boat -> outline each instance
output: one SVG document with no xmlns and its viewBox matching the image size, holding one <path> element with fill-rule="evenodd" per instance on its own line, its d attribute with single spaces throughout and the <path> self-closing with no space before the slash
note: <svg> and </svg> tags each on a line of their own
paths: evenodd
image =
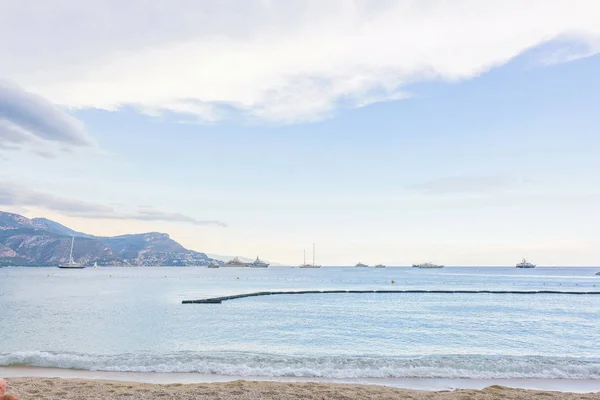
<svg viewBox="0 0 600 400">
<path fill-rule="evenodd" d="M 413 264 L 414 269 L 415 268 L 428 269 L 435 269 L 444 268 L 444 266 L 443 265 L 439 265 L 428 262 L 420 264 Z"/>
<path fill-rule="evenodd" d="M 386 266 L 382 264 L 378 264 L 373 267 L 375 268 L 386 268 Z"/>
<path fill-rule="evenodd" d="M 57 267 L 64 269 L 81 269 L 85 268 L 82 264 L 76 263 L 73 258 L 74 237 L 75 237 L 73 234 L 70 250 L 69 258 L 69 262 L 60 265 Z"/>
<path fill-rule="evenodd" d="M 313 260 L 312 264 L 307 264 L 306 261 L 306 253 L 304 249 L 304 262 L 298 267 L 303 268 L 321 268 L 321 266 L 315 264 L 315 245 L 313 242 Z"/>
<path fill-rule="evenodd" d="M 221 266 L 226 267 L 246 267 L 249 265 L 248 264 L 238 259 L 240 258 L 236 257 L 229 261 L 228 261 Z"/>
<path fill-rule="evenodd" d="M 534 264 L 527 262 L 525 258 L 523 258 L 521 262 L 516 264 L 516 268 L 535 268 L 536 266 Z"/>
<path fill-rule="evenodd" d="M 208 264 L 208 268 L 219 268 L 220 266 L 219 262 L 215 261 L 217 260 L 213 260 Z"/>
<path fill-rule="evenodd" d="M 247 264 L 248 267 L 253 268 L 266 268 L 270 265 L 267 263 L 266 263 L 259 259 L 258 255 L 256 259 L 254 262 Z"/>
<path fill-rule="evenodd" d="M 356 264 L 355 267 L 364 268 L 364 267 L 368 267 L 369 266 L 360 262 Z"/>
<path fill-rule="evenodd" d="M 97 261 L 95 261 L 93 267 L 95 269 L 99 268 L 98 267 Z"/>
</svg>

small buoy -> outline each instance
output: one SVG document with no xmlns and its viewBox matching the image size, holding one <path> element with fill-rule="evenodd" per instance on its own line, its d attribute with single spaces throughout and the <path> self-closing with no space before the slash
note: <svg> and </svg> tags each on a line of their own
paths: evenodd
<svg viewBox="0 0 600 400">
<path fill-rule="evenodd" d="M 239 280 L 241 278 L 237 277 L 235 278 Z"/>
<path fill-rule="evenodd" d="M 167 278 L 167 276 L 163 276 L 166 278 Z"/>
<path fill-rule="evenodd" d="M 395 284 L 395 280 L 391 280 L 391 283 L 394 284 Z"/>
<path fill-rule="evenodd" d="M 111 277 L 112 279 L 112 275 L 108 275 Z"/>
</svg>

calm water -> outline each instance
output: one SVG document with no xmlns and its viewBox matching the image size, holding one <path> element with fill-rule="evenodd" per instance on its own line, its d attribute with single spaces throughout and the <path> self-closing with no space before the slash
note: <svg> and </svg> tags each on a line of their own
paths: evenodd
<svg viewBox="0 0 600 400">
<path fill-rule="evenodd" d="M 600 281 L 595 268 L 537 268 L 529 271 L 512 268 L 446 268 L 438 271 L 407 268 L 366 269 L 344 268 L 301 269 L 295 268 L 244 269 L 168 268 L 108 268 L 67 271 L 54 268 L 5 268 L 0 271 L 0 307 L 2 319 L 0 342 L 0 365 L 22 365 L 116 371 L 192 372 L 240 375 L 333 377 L 555 378 L 600 379 L 600 296 L 554 295 L 470 294 L 331 294 L 257 297 L 231 301 L 218 305 L 181 305 L 181 300 L 262 290 L 307 289 L 492 289 L 600 291 Z"/>
</svg>

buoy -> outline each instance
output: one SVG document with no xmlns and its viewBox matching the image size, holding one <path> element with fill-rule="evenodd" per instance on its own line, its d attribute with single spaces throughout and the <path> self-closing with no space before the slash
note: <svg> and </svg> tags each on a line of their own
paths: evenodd
<svg viewBox="0 0 600 400">
<path fill-rule="evenodd" d="M 239 280 L 241 278 L 237 277 L 235 278 Z"/>
<path fill-rule="evenodd" d="M 395 280 L 391 280 L 391 283 L 394 284 L 395 284 Z"/>
</svg>

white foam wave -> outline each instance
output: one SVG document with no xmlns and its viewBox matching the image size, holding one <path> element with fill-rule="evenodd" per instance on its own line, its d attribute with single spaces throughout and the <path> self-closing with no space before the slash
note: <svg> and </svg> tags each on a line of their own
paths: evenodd
<svg viewBox="0 0 600 400">
<path fill-rule="evenodd" d="M 456 355 L 412 357 L 305 357 L 231 352 L 209 353 L 182 352 L 157 355 L 137 354 L 101 355 L 31 351 L 0 354 L 0 366 L 20 365 L 101 371 L 178 373 L 187 372 L 241 376 L 268 376 L 344 378 L 449 378 L 496 379 L 530 378 L 553 379 L 600 379 L 600 359 L 580 358 L 492 356 L 470 355 Z"/>
</svg>

